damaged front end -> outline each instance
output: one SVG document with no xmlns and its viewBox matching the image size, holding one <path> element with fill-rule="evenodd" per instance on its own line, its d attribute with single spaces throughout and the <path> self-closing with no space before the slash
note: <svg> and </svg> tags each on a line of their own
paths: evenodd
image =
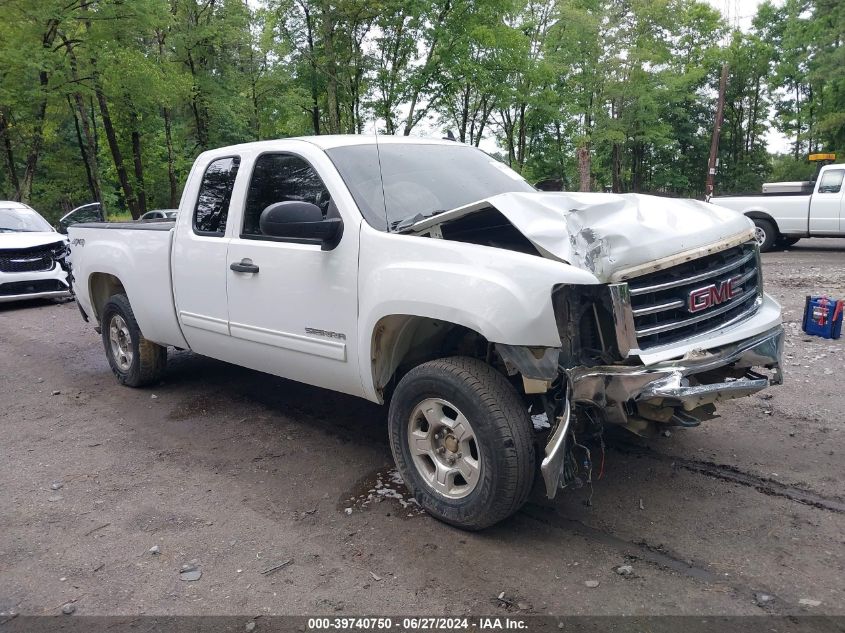
<svg viewBox="0 0 845 633">
<path fill-rule="evenodd" d="M 621 283 L 595 286 L 557 286 L 553 293 L 553 304 L 562 346 L 555 350 L 496 345 L 508 371 L 521 374 L 526 395 L 540 399 L 551 428 L 545 443 L 541 470 L 549 499 L 570 482 L 579 462 L 590 463 L 589 451 L 575 439 L 601 433 L 602 424 L 615 424 L 639 435 L 651 437 L 670 427 L 692 427 L 714 417 L 717 402 L 749 395 L 783 381 L 780 368 L 784 334 L 778 318 L 771 322 L 761 306 L 778 313 L 779 307 L 763 295 L 756 249 L 751 244 L 739 244 L 693 261 L 645 274 Z M 717 287 L 724 280 L 731 280 L 731 295 L 703 309 L 690 312 L 685 302 L 702 295 L 701 288 Z M 579 457 L 573 457 L 573 443 L 583 449 Z"/>
<path fill-rule="evenodd" d="M 500 194 L 415 223 L 405 230 L 420 236 L 505 249 L 554 260 L 590 273 L 599 284 L 561 283 L 551 291 L 560 348 L 532 347 L 496 344 L 496 350 L 510 376 L 520 375 L 532 418 L 541 417 L 550 425 L 544 446 L 541 470 L 549 498 L 585 469 L 590 477 L 591 453 L 581 440 L 601 434 L 605 423 L 619 426 L 648 437 L 670 426 L 692 427 L 715 416 L 715 403 L 748 395 L 782 381 L 780 370 L 783 336 L 779 305 L 764 294 L 759 255 L 750 221 L 740 214 L 699 202 L 633 195 L 518 193 Z"/>
<path fill-rule="evenodd" d="M 771 385 L 781 384 L 780 362 L 784 334 L 781 325 L 756 336 L 716 349 L 692 351 L 680 359 L 645 366 L 583 366 L 564 369 L 571 391 L 571 399 L 574 404 L 599 408 L 607 422 L 620 425 L 640 435 L 653 435 L 666 426 L 697 426 L 701 420 L 713 417 L 715 403 L 752 394 Z M 761 370 L 770 370 L 770 375 L 763 374 Z"/>
</svg>

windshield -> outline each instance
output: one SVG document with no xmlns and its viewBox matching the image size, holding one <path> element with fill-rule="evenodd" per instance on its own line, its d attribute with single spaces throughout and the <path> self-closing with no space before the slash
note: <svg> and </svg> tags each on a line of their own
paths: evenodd
<svg viewBox="0 0 845 633">
<path fill-rule="evenodd" d="M 34 210 L 27 208 L 6 208 L 0 207 L 0 232 L 48 232 L 53 230 L 49 223 Z"/>
<path fill-rule="evenodd" d="M 505 192 L 529 192 L 535 190 L 521 176 L 503 164 L 476 148 L 458 144 L 383 143 L 377 147 L 374 143 L 337 147 L 327 151 L 368 223 L 379 230 L 403 228 L 423 218 Z M 379 176 L 379 163 L 384 181 Z"/>
</svg>

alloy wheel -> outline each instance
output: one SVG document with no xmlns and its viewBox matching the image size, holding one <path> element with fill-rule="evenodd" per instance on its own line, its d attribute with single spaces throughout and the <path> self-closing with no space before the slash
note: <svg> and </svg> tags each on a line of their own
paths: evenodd
<svg viewBox="0 0 845 633">
<path fill-rule="evenodd" d="M 428 398 L 419 403 L 411 413 L 408 429 L 408 443 L 413 462 L 422 479 L 432 490 L 450 499 L 460 499 L 470 494 L 479 482 L 482 464 L 481 457 L 474 430 L 466 417 L 452 404 L 442 399 Z"/>
<path fill-rule="evenodd" d="M 134 354 L 132 349 L 131 336 L 127 324 L 121 315 L 115 314 L 112 318 L 109 325 L 109 339 L 111 352 L 112 356 L 120 371 L 125 372 L 129 371 L 132 364 Z"/>
</svg>

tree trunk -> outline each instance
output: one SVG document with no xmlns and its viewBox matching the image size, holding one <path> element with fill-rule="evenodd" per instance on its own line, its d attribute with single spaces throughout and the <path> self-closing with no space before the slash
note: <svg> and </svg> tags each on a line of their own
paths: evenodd
<svg viewBox="0 0 845 633">
<path fill-rule="evenodd" d="M 91 126 L 93 141 L 93 152 L 96 157 L 99 152 L 99 138 L 97 126 L 95 100 L 93 96 L 91 96 L 89 102 L 89 106 L 88 110 L 90 115 Z"/>
<path fill-rule="evenodd" d="M 110 115 L 107 101 L 95 72 L 95 88 L 97 101 L 100 109 L 101 117 L 109 146 L 127 207 L 134 220 L 140 216 L 134 191 L 128 177 L 114 127 Z"/>
<path fill-rule="evenodd" d="M 40 101 L 37 108 L 36 113 L 32 144 L 26 160 L 24 172 L 15 196 L 16 201 L 28 202 L 31 195 L 31 191 L 38 159 L 39 157 L 43 142 L 43 127 L 46 114 L 47 99 L 46 91 L 44 96 Z M 39 72 L 41 87 L 46 90 L 48 79 L 46 71 Z"/>
<path fill-rule="evenodd" d="M 131 133 L 131 138 L 135 177 L 137 188 L 138 215 L 142 215 L 147 212 L 146 203 L 146 198 L 143 167 L 140 132 L 138 128 L 138 119 L 136 110 L 130 108 L 129 115 L 132 128 Z"/>
<path fill-rule="evenodd" d="M 632 155 L 632 167 L 631 190 L 636 193 L 640 193 L 642 186 L 643 151 L 643 146 L 641 142 L 635 142 L 634 145 Z"/>
<path fill-rule="evenodd" d="M 99 77 L 96 58 L 92 52 L 90 60 L 92 80 L 96 98 L 108 143 L 127 207 L 133 219 L 137 219 L 139 215 L 134 191 L 127 174 L 114 126 L 110 114 L 107 101 Z M 90 21 L 86 19 L 85 23 L 86 29 L 90 31 L 91 26 Z M 87 5 L 83 5 L 83 10 L 87 11 Z"/>
<path fill-rule="evenodd" d="M 16 200 L 27 202 L 30 196 L 36 168 L 43 143 L 43 127 L 45 122 L 48 94 L 49 75 L 46 69 L 42 68 L 39 73 L 39 82 L 41 90 L 40 100 L 36 109 L 35 122 L 32 143 L 25 165 L 23 177 L 19 183 L 15 196 Z M 46 50 L 51 48 L 57 34 L 58 22 L 54 18 L 47 22 L 47 28 L 42 37 L 42 45 Z"/>
<path fill-rule="evenodd" d="M 310 76 L 310 87 L 312 104 L 311 113 L 313 130 L 315 135 L 320 135 L 320 110 L 318 97 L 317 78 L 317 70 L 314 46 L 313 26 L 310 11 L 306 3 L 302 2 L 300 4 L 304 13 L 306 25 L 306 35 L 309 54 L 309 63 L 311 71 Z"/>
<path fill-rule="evenodd" d="M 200 92 L 197 77 L 196 66 L 192 55 L 189 51 L 187 59 L 193 82 L 193 87 L 191 101 L 191 108 L 194 116 L 196 129 L 197 141 L 198 146 L 203 150 L 208 149 L 209 142 L 209 138 L 207 110 L 203 102 L 203 98 Z"/>
<path fill-rule="evenodd" d="M 589 141 L 585 141 L 583 145 L 577 149 L 578 168 L 579 178 L 579 191 L 588 193 L 591 189 L 591 158 Z"/>
<path fill-rule="evenodd" d="M 175 162 L 172 138 L 172 116 L 170 108 L 166 105 L 161 106 L 161 114 L 163 119 L 167 156 L 167 167 L 169 187 L 169 195 L 168 200 L 170 209 L 178 207 L 179 199 L 178 183 L 176 178 L 175 169 Z M 164 63 L 165 57 L 165 49 L 166 33 L 162 31 L 157 32 L 159 55 L 159 60 Z"/>
<path fill-rule="evenodd" d="M 758 75 L 756 78 L 754 98 L 751 111 L 749 117 L 749 121 L 748 140 L 746 150 L 749 154 L 753 151 L 756 139 L 756 125 L 759 113 L 759 103 L 762 77 Z"/>
<path fill-rule="evenodd" d="M 102 189 L 99 174 L 97 159 L 96 141 L 82 95 L 78 92 L 74 94 L 76 109 L 85 143 L 85 156 L 87 160 L 86 168 L 90 174 L 92 193 L 96 202 L 102 203 Z"/>
<path fill-rule="evenodd" d="M 97 151 L 95 135 L 92 129 L 92 123 L 83 97 L 80 91 L 74 91 L 73 96 L 73 106 L 68 95 L 68 101 L 74 118 L 80 145 L 80 150 L 89 180 L 89 185 L 94 201 L 102 203 L 102 192 L 97 161 Z M 79 86 L 80 80 L 78 69 L 78 60 L 72 44 L 63 34 L 62 39 L 65 46 L 70 62 L 71 75 L 74 82 Z"/>
<path fill-rule="evenodd" d="M 335 25 L 330 4 L 324 2 L 322 9 L 322 17 L 321 21 L 324 53 L 326 60 L 325 64 L 328 126 L 328 134 L 340 134 L 340 117 L 338 95 L 337 63 L 334 45 Z"/>
<path fill-rule="evenodd" d="M 74 108 L 70 95 L 67 95 L 67 99 L 68 105 L 74 120 L 76 136 L 83 164 L 85 168 L 89 190 L 93 199 L 98 202 L 97 189 L 94 184 L 94 177 L 92 173 L 90 161 L 86 146 L 83 140 L 78 114 Z"/>
<path fill-rule="evenodd" d="M 9 134 L 9 127 L 7 111 L 0 109 L 0 136 L 3 140 L 3 149 L 4 159 L 9 175 L 9 180 L 13 191 L 17 192 L 20 187 L 15 162 L 14 153 Z"/>
<path fill-rule="evenodd" d="M 170 208 L 177 208 L 179 204 L 179 197 L 178 184 L 175 172 L 174 155 L 171 128 L 171 113 L 169 108 L 166 107 L 162 109 L 162 114 L 164 121 L 165 136 L 167 153 L 169 189 L 169 204 Z"/>
<path fill-rule="evenodd" d="M 482 139 L 484 130 L 489 121 L 489 119 L 495 106 L 495 100 L 490 99 L 489 95 L 485 95 L 482 97 L 481 108 L 481 114 L 475 136 L 473 141 L 471 134 L 471 141 L 474 146 L 478 147 Z"/>
<path fill-rule="evenodd" d="M 621 147 L 618 142 L 614 142 L 612 146 L 612 191 L 615 193 L 622 193 L 621 170 Z"/>
<path fill-rule="evenodd" d="M 512 168 L 515 160 L 515 149 L 514 128 L 509 109 L 501 111 L 502 119 L 502 128 L 505 135 L 505 141 L 508 154 L 508 166 Z"/>
<path fill-rule="evenodd" d="M 417 81 L 413 90 L 407 117 L 403 132 L 403 136 L 409 136 L 413 128 L 424 117 L 426 112 L 434 105 L 431 99 L 423 110 L 422 114 L 415 112 L 418 104 L 423 85 L 428 85 L 428 79 L 432 74 L 431 66 L 434 62 L 438 44 L 438 39 L 435 37 L 432 42 L 421 71 L 423 81 Z M 452 7 L 451 0 L 447 0 L 438 15 L 437 23 L 441 25 L 448 15 Z"/>
<path fill-rule="evenodd" d="M 517 154 L 517 163 L 520 169 L 523 167 L 526 159 L 526 104 L 522 103 L 519 107 L 519 128 Z"/>
<path fill-rule="evenodd" d="M 459 126 L 459 139 L 461 143 L 467 143 L 467 130 L 469 123 L 470 97 L 471 88 L 468 83 L 462 90 L 462 99 Z"/>
<path fill-rule="evenodd" d="M 796 99 L 796 130 L 794 150 L 794 158 L 797 162 L 799 160 L 800 152 L 801 118 L 800 101 L 800 95 L 799 86 L 796 81 L 795 93 Z"/>
<path fill-rule="evenodd" d="M 250 62 L 251 66 L 250 79 L 252 114 L 253 121 L 251 126 L 253 130 L 254 140 L 259 141 L 261 138 L 260 121 L 259 111 L 260 112 L 257 93 L 256 79 L 254 61 L 254 54 L 253 47 L 250 45 Z"/>
</svg>

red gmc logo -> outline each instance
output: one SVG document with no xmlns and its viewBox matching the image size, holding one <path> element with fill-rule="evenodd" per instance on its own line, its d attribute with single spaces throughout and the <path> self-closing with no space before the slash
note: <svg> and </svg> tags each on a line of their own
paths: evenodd
<svg viewBox="0 0 845 633">
<path fill-rule="evenodd" d="M 690 291 L 688 298 L 688 311 L 692 313 L 698 312 L 722 303 L 731 299 L 741 293 L 741 289 L 737 285 L 740 277 L 736 277 Z"/>
</svg>

